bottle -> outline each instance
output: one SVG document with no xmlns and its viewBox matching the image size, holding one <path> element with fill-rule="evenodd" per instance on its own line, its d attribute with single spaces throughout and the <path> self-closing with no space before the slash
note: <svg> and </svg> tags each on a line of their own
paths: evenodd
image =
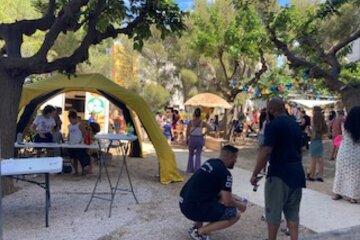
<svg viewBox="0 0 360 240">
<path fill-rule="evenodd" d="M 247 196 L 243 196 L 245 197 L 240 197 L 240 200 L 246 207 L 248 203 L 248 199 Z"/>
<path fill-rule="evenodd" d="M 253 191 L 256 192 L 259 186 L 258 184 L 253 187 Z M 263 177 L 262 175 L 258 176 L 257 177 L 257 181 L 256 182 L 260 181 Z"/>
<path fill-rule="evenodd" d="M 87 133 L 84 138 L 84 142 L 86 145 L 90 145 L 91 143 L 91 139 L 90 134 Z"/>
<path fill-rule="evenodd" d="M 17 144 L 23 144 L 22 137 L 23 139 L 23 135 L 20 131 L 17 135 L 17 136 L 16 140 Z"/>
</svg>

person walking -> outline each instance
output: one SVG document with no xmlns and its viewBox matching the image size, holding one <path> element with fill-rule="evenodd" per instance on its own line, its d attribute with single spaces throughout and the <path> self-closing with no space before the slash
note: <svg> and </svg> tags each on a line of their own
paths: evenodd
<svg viewBox="0 0 360 240">
<path fill-rule="evenodd" d="M 298 240 L 299 216 L 299 212 L 302 195 L 302 189 L 306 185 L 305 174 L 302 163 L 302 134 L 298 123 L 287 114 L 283 100 L 279 98 L 274 98 L 269 101 L 267 109 L 270 120 L 271 119 L 270 123 L 266 126 L 264 143 L 259 152 L 257 158 L 257 163 L 252 175 L 250 181 L 253 186 L 258 186 L 259 177 L 258 176 L 269 159 L 269 165 L 265 187 L 265 207 L 266 211 L 265 216 L 268 226 L 268 240 L 276 240 L 277 235 L 281 220 L 282 211 L 287 221 L 291 240 Z"/>
<path fill-rule="evenodd" d="M 310 130 L 311 141 L 310 146 L 311 163 L 310 170 L 308 176 L 308 181 L 316 181 L 323 182 L 324 167 L 323 152 L 324 152 L 323 139 L 324 135 L 328 132 L 327 127 L 325 119 L 322 110 L 318 105 L 313 108 L 313 118 Z M 317 175 L 316 174 L 316 170 L 318 170 Z"/>
<path fill-rule="evenodd" d="M 360 198 L 360 130 L 360 105 L 351 109 L 345 121 L 344 125 L 343 140 L 339 149 L 336 164 L 335 180 L 334 181 L 333 192 L 335 193 L 334 200 L 338 200 L 344 197 L 349 198 L 350 203 L 356 203 Z"/>
<path fill-rule="evenodd" d="M 186 134 L 187 143 L 189 151 L 187 170 L 188 173 L 192 173 L 199 169 L 201 165 L 201 157 L 202 149 L 204 145 L 205 141 L 204 137 L 205 133 L 204 129 L 208 129 L 209 128 L 208 124 L 201 119 L 201 112 L 200 108 L 196 108 L 193 115 L 193 118 L 189 123 Z M 194 154 L 195 156 L 195 164 L 194 161 Z"/>
</svg>

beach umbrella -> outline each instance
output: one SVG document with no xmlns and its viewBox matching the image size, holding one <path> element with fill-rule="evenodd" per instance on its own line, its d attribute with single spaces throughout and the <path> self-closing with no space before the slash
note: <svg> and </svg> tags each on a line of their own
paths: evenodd
<svg viewBox="0 0 360 240">
<path fill-rule="evenodd" d="M 232 107 L 226 100 L 219 96 L 215 94 L 211 93 L 201 93 L 194 96 L 185 102 L 185 106 L 201 107 L 210 108 L 220 108 L 229 109 Z"/>
</svg>

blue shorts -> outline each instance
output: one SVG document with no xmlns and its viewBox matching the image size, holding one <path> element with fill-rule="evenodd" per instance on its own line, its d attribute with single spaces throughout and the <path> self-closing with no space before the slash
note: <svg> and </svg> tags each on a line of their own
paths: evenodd
<svg viewBox="0 0 360 240">
<path fill-rule="evenodd" d="M 180 203 L 180 209 L 184 216 L 189 219 L 195 222 L 214 222 L 233 219 L 237 216 L 237 209 L 234 207 L 227 207 L 219 202 L 214 200 L 215 201 L 196 203 Z"/>
<path fill-rule="evenodd" d="M 322 140 L 316 139 L 315 140 L 311 140 L 310 147 L 310 155 L 313 157 L 323 157 L 323 155 L 324 149 Z"/>
</svg>

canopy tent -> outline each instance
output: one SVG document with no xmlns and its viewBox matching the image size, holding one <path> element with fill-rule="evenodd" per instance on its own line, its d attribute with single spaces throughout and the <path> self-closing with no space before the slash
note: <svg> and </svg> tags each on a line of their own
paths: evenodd
<svg viewBox="0 0 360 240">
<path fill-rule="evenodd" d="M 336 103 L 338 101 L 332 100 L 315 100 L 297 99 L 291 99 L 290 102 L 294 102 L 304 106 L 305 107 L 309 108 L 313 108 L 315 106 L 324 106 Z"/>
<path fill-rule="evenodd" d="M 194 96 L 185 102 L 185 106 L 205 107 L 206 108 L 215 108 L 217 107 L 226 109 L 230 109 L 231 107 L 231 105 L 225 100 L 219 96 L 211 93 L 202 93 Z"/>
<path fill-rule="evenodd" d="M 44 80 L 24 86 L 20 102 L 17 132 L 22 132 L 30 120 L 32 115 L 40 105 L 57 94 L 73 91 L 81 91 L 95 93 L 99 94 L 105 97 L 115 105 L 124 110 L 124 118 L 133 124 L 136 136 L 141 131 L 140 126 L 134 120 L 134 115 L 132 111 L 137 115 L 155 148 L 157 156 L 159 160 L 160 178 L 161 183 L 167 184 L 171 182 L 183 181 L 182 177 L 178 172 L 174 153 L 168 143 L 156 121 L 155 118 L 148 105 L 139 95 L 129 91 L 113 82 L 109 79 L 100 74 L 85 74 L 70 78 L 59 74 Z M 141 139 L 139 138 L 138 142 L 134 144 L 134 151 L 137 156 L 142 156 Z"/>
</svg>

